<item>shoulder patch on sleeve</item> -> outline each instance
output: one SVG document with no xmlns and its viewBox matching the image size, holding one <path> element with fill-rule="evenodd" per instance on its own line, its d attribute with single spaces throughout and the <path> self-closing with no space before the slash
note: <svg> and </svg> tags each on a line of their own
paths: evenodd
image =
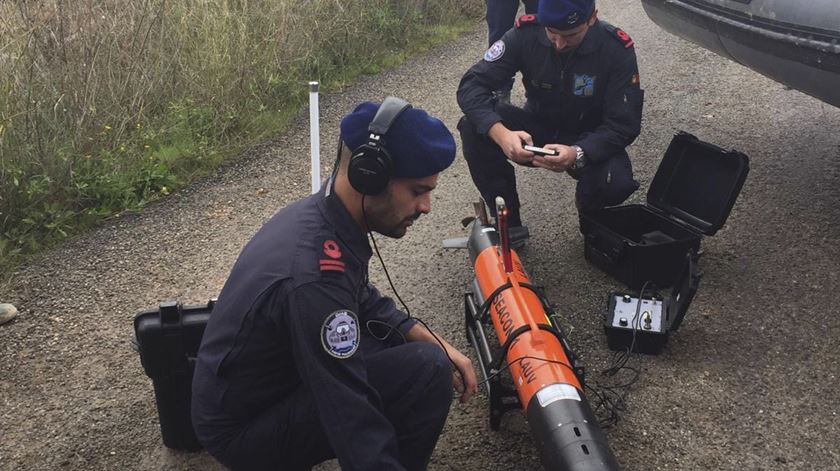
<svg viewBox="0 0 840 471">
<path fill-rule="evenodd" d="M 484 55 L 484 60 L 488 62 L 492 62 L 497 60 L 503 56 L 505 51 L 505 44 L 503 40 L 498 40 L 489 47 L 486 51 Z"/>
<path fill-rule="evenodd" d="M 634 46 L 634 42 L 627 33 L 620 28 L 615 28 L 612 32 L 619 41 L 623 44 L 625 49 L 629 49 L 629 48 Z"/>
<path fill-rule="evenodd" d="M 532 24 L 537 25 L 537 16 L 533 14 L 525 14 L 517 18 L 514 23 L 516 28 L 519 28 L 525 25 Z"/>
<path fill-rule="evenodd" d="M 341 260 L 342 256 L 342 252 L 340 246 L 334 239 L 326 238 L 323 242 L 321 256 L 319 260 L 320 270 L 321 272 L 330 271 L 343 273 L 346 267 L 345 262 Z"/>
<path fill-rule="evenodd" d="M 333 312 L 326 318 L 322 326 L 321 339 L 323 347 L 328 354 L 339 359 L 345 359 L 350 357 L 357 351 L 360 341 L 360 331 L 358 319 L 355 313 L 349 310 L 342 309 Z"/>
</svg>

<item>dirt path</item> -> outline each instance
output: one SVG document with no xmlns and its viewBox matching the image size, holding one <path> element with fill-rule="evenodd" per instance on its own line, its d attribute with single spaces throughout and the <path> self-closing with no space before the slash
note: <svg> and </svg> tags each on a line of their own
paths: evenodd
<svg viewBox="0 0 840 471">
<path fill-rule="evenodd" d="M 636 41 L 647 97 L 644 132 L 630 151 L 643 189 L 633 199 L 640 202 L 674 130 L 683 129 L 722 146 L 737 148 L 752 157 L 752 171 L 725 230 L 704 241 L 703 282 L 685 324 L 662 355 L 644 358 L 642 378 L 630 395 L 629 408 L 608 435 L 617 458 L 626 469 L 800 469 L 840 469 L 840 436 L 838 378 L 840 323 L 833 297 L 840 287 L 840 190 L 840 112 L 663 33 L 645 17 L 637 0 L 600 0 L 601 16 L 627 30 Z M 198 303 L 217 294 L 241 246 L 276 209 L 308 193 L 308 127 L 304 113 L 290 133 L 250 151 L 244 161 L 136 215 L 115 219 L 21 269 L 3 300 L 16 304 L 22 313 L 13 323 L 0 327 L 0 470 L 67 469 L 220 469 L 207 455 L 174 453 L 161 446 L 151 386 L 129 344 L 134 313 L 169 298 Z M 599 322 L 608 292 L 621 286 L 584 261 L 569 178 L 528 171 L 522 175 L 524 215 L 534 237 L 523 257 L 527 268 L 574 327 L 572 339 L 594 376 L 610 359 Z M 441 250 L 440 239 L 462 233 L 459 222 L 477 196 L 461 158 L 443 177 L 430 213 L 401 241 L 381 240 L 382 253 L 405 301 L 439 331 L 467 351 L 462 328 L 462 294 L 470 277 L 466 253 Z M 367 78 L 342 93 L 322 97 L 322 160 L 331 164 L 339 118 L 358 102 L 396 94 L 440 117 L 454 130 L 460 114 L 453 96 L 461 75 L 483 52 L 486 34 L 479 23 L 475 32 L 381 75 Z M 482 394 L 466 406 L 454 406 L 430 467 L 438 470 L 540 469 L 525 423 L 517 413 L 507 416 L 499 433 L 488 429 L 486 399 Z M 387 291 L 380 269 L 373 264 L 374 282 Z"/>
</svg>

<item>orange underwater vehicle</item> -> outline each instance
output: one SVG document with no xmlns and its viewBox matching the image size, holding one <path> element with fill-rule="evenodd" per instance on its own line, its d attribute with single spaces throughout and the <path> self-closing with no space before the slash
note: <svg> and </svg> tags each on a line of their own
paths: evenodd
<svg viewBox="0 0 840 471">
<path fill-rule="evenodd" d="M 540 289 L 532 284 L 516 252 L 510 248 L 506 223 L 507 211 L 501 198 L 496 199 L 498 227 L 490 226 L 483 203 L 476 204 L 476 215 L 467 244 L 475 276 L 465 297 L 465 316 L 467 335 L 475 350 L 489 396 L 491 429 L 498 430 L 503 413 L 520 407 L 524 410 L 544 467 L 548 470 L 581 471 L 620 469 L 584 394 L 583 371 L 568 343 L 560 325 L 553 317 L 553 310 Z M 502 350 L 491 348 L 485 327 L 492 324 Z M 513 381 L 513 388 L 503 382 L 501 376 L 507 368 Z"/>
</svg>

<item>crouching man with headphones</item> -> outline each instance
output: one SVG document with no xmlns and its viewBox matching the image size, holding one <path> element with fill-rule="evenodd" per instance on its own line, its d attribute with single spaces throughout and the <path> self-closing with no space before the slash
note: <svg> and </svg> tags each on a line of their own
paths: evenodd
<svg viewBox="0 0 840 471">
<path fill-rule="evenodd" d="M 455 386 L 463 403 L 476 392 L 477 381 L 470 359 L 401 310 L 368 282 L 368 262 L 372 254 L 367 235 L 373 231 L 394 238 L 400 238 L 418 217 L 430 211 L 430 194 L 437 184 L 438 174 L 451 164 L 455 155 L 455 140 L 442 122 L 401 100 L 389 96 L 381 106 L 365 101 L 342 119 L 340 157 L 336 171 L 320 192 L 288 205 L 264 225 L 242 251 L 231 272 L 206 327 L 195 368 L 192 396 L 192 421 L 199 440 L 211 455 L 233 470 L 304 469 L 336 456 L 343 470 L 425 470 L 448 413 Z"/>
</svg>

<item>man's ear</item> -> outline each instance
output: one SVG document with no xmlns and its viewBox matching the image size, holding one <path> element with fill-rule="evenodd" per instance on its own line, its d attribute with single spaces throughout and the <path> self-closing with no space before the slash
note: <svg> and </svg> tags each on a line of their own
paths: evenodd
<svg viewBox="0 0 840 471">
<path fill-rule="evenodd" d="M 590 26 L 594 25 L 597 20 L 598 11 L 599 10 L 595 9 L 592 14 L 590 18 L 587 22 L 589 26 Z"/>
</svg>

